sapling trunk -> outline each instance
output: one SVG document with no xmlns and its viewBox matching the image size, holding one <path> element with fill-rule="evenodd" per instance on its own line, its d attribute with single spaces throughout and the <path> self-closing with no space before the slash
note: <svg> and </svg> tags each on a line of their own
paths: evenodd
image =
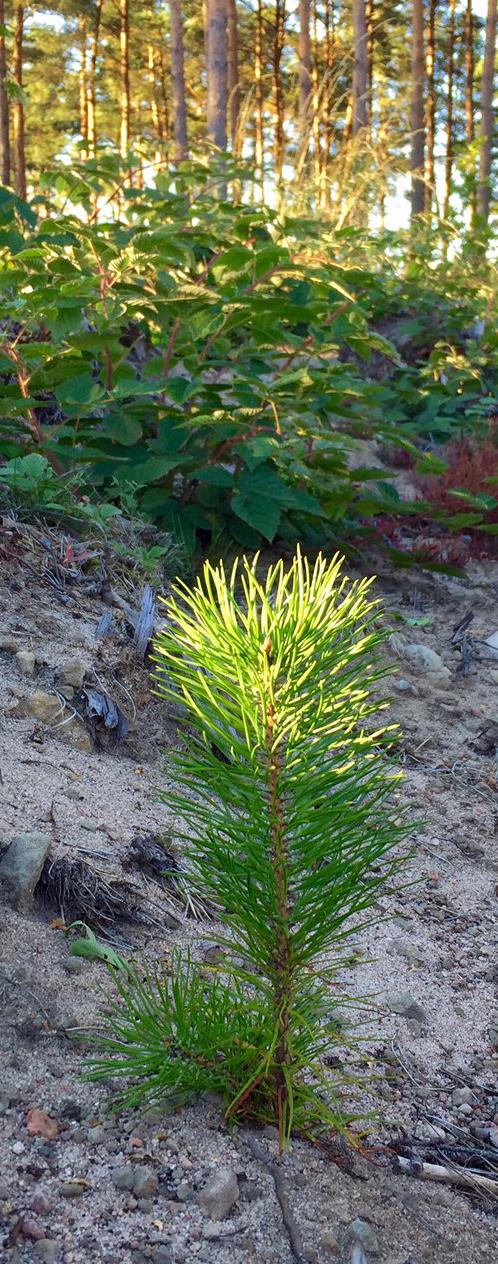
<svg viewBox="0 0 498 1264">
<path fill-rule="evenodd" d="M 218 937 L 224 953 L 222 964 L 208 967 L 177 955 L 171 977 L 131 975 L 116 980 L 121 1000 L 103 1043 L 110 1057 L 93 1060 L 91 1075 L 135 1074 L 139 1082 L 122 1096 L 128 1104 L 165 1097 L 177 1101 L 209 1087 L 225 1094 L 227 1118 L 234 1124 L 250 1117 L 277 1124 L 282 1149 L 294 1128 L 346 1127 L 352 1116 L 349 1081 L 332 1082 L 323 1060 L 344 1037 L 334 1009 L 342 998 L 336 982 L 342 947 L 364 913 L 370 913 L 385 883 L 399 867 L 400 857 L 392 852 L 404 832 L 384 807 L 396 778 L 384 757 L 391 730 L 372 728 L 370 717 L 379 710 L 378 681 L 385 671 L 375 654 L 384 634 L 366 579 L 349 585 L 341 576 L 341 561 L 319 559 L 312 569 L 299 553 L 286 573 L 281 561 L 259 581 L 255 564 L 235 565 L 230 577 L 207 564 L 193 592 L 181 585 L 168 603 L 166 624 L 156 643 L 157 690 L 184 710 L 183 745 L 168 758 L 173 787 L 166 795 L 169 811 L 179 813 L 193 880 L 227 927 Z"/>
</svg>

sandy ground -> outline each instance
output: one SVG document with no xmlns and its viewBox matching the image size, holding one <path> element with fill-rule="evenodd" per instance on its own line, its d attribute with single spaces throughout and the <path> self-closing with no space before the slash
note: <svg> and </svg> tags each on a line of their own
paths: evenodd
<svg viewBox="0 0 498 1264">
<path fill-rule="evenodd" d="M 381 902 L 388 919 L 358 938 L 359 963 L 343 979 L 347 992 L 373 994 L 374 1007 L 355 1065 L 377 1078 L 382 1120 L 372 1125 L 367 1154 L 350 1159 L 321 1152 L 299 1139 L 281 1164 L 286 1196 L 302 1239 L 299 1250 L 287 1236 L 269 1167 L 255 1156 L 244 1134 L 229 1135 L 216 1102 L 206 1100 L 180 1112 L 110 1117 L 106 1090 L 81 1081 L 82 1051 L 72 1038 L 75 1029 L 95 1024 L 101 1003 L 102 966 L 70 958 L 65 934 L 51 923 L 59 910 L 38 904 L 26 915 L 0 904 L 0 1236 L 7 1261 L 53 1260 L 66 1264 L 134 1264 L 260 1260 L 265 1262 L 353 1260 L 385 1264 L 467 1264 L 494 1257 L 498 1245 L 497 1198 L 477 1199 L 394 1172 L 394 1149 L 404 1137 L 412 1152 L 440 1157 L 446 1144 L 482 1147 L 498 1177 L 498 704 L 498 655 L 482 643 L 498 626 L 498 564 L 473 564 L 465 580 L 411 573 L 381 573 L 378 583 L 393 631 L 390 655 L 399 667 L 392 712 L 403 728 L 398 754 L 406 776 L 401 792 L 419 826 L 404 891 Z M 160 752 L 174 740 L 174 723 L 165 703 L 151 695 L 149 675 L 135 660 L 122 627 L 115 637 L 97 640 L 94 633 L 103 609 L 101 600 L 74 587 L 58 591 L 8 559 L 0 564 L 1 852 L 21 830 L 41 829 L 53 836 L 52 855 L 80 857 L 120 878 L 133 836 L 147 832 L 175 835 L 175 823 L 155 792 L 166 788 Z M 34 693 L 58 689 L 67 659 L 81 661 L 95 687 L 105 688 L 131 719 L 129 737 L 117 748 L 97 746 L 79 724 L 48 725 L 25 712 Z M 174 930 L 169 896 L 152 881 L 125 868 L 149 914 L 143 926 L 119 925 L 118 940 L 162 958 L 178 940 L 196 942 L 210 927 L 183 917 Z M 211 1172 L 229 1168 L 238 1181 L 239 1196 L 227 1218 L 215 1222 L 202 1206 L 202 1189 Z M 457 672 L 462 654 L 451 645 L 453 628 L 472 609 L 470 673 Z M 448 673 L 415 669 L 405 647 L 419 643 L 441 655 Z M 29 1135 L 26 1116 L 33 1105 L 57 1119 L 57 1138 Z M 276 1157 L 276 1135 L 269 1129 L 259 1138 L 270 1159 Z M 26 675 L 17 651 L 35 654 L 33 675 Z"/>
</svg>

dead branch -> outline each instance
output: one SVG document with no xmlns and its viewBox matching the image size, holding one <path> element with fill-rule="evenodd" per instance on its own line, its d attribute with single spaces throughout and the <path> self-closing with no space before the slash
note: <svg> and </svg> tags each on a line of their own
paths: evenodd
<svg viewBox="0 0 498 1264">
<path fill-rule="evenodd" d="M 244 1133 L 244 1139 L 253 1156 L 265 1165 L 274 1182 L 276 1197 L 279 1204 L 282 1216 L 282 1221 L 287 1234 L 292 1255 L 297 1264 L 310 1264 L 309 1256 L 304 1252 L 300 1230 L 295 1220 L 286 1195 L 282 1170 L 278 1164 L 270 1160 L 269 1156 L 264 1148 L 252 1133 Z M 353 1264 L 363 1264 L 362 1259 L 356 1259 Z"/>
<path fill-rule="evenodd" d="M 413 1163 L 410 1159 L 398 1156 L 397 1161 L 398 1169 L 407 1174 L 411 1174 L 423 1180 L 429 1180 L 441 1183 L 454 1184 L 484 1192 L 498 1199 L 498 1180 L 458 1167 L 450 1167 L 424 1162 Z"/>
</svg>

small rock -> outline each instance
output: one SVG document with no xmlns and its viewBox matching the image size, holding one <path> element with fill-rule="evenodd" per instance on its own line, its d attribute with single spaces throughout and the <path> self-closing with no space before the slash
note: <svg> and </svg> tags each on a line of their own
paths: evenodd
<svg viewBox="0 0 498 1264">
<path fill-rule="evenodd" d="M 13 1153 L 16 1155 L 22 1155 L 25 1151 L 25 1147 L 23 1143 L 17 1140 L 12 1147 Z"/>
<path fill-rule="evenodd" d="M 410 1036 L 414 1039 L 420 1039 L 423 1033 L 423 1028 L 421 1024 L 414 1019 L 407 1019 L 407 1030 Z"/>
<path fill-rule="evenodd" d="M 458 1107 L 458 1114 L 462 1116 L 468 1116 L 472 1114 L 472 1106 L 468 1103 L 464 1103 Z"/>
<path fill-rule="evenodd" d="M 20 650 L 16 653 L 15 658 L 19 669 L 25 676 L 33 676 L 36 662 L 35 655 L 32 651 L 24 650 Z"/>
<path fill-rule="evenodd" d="M 413 696 L 418 696 L 418 692 L 415 685 L 407 679 L 399 677 L 393 681 L 394 689 L 399 693 L 409 694 Z"/>
<path fill-rule="evenodd" d="M 60 731 L 61 736 L 74 748 L 82 751 L 86 753 L 92 753 L 94 748 L 93 742 L 90 734 L 86 728 L 83 722 L 74 716 Z"/>
<path fill-rule="evenodd" d="M 52 1203 L 49 1197 L 42 1191 L 36 1191 L 31 1200 L 30 1206 L 33 1211 L 40 1215 L 47 1215 L 52 1209 Z"/>
<path fill-rule="evenodd" d="M 151 1198 L 157 1193 L 158 1187 L 158 1179 L 152 1170 L 147 1167 L 140 1167 L 135 1170 L 133 1184 L 133 1193 L 138 1198 Z"/>
<path fill-rule="evenodd" d="M 330 1255 L 335 1256 L 339 1256 L 341 1252 L 340 1245 L 334 1232 L 330 1230 L 325 1230 L 321 1235 L 319 1242 L 320 1248 Z"/>
<path fill-rule="evenodd" d="M 488 1031 L 490 1043 L 493 1049 L 498 1049 L 498 1014 L 492 1016 Z M 0 866 L 0 873 L 1 871 L 1 864 Z"/>
<path fill-rule="evenodd" d="M 164 1246 L 160 1245 L 153 1249 L 152 1258 L 155 1264 L 173 1264 L 173 1256 L 170 1249 Z"/>
<path fill-rule="evenodd" d="M 111 1175 L 111 1180 L 115 1189 L 133 1189 L 133 1185 L 135 1177 L 135 1170 L 129 1163 L 127 1168 L 115 1168 Z"/>
<path fill-rule="evenodd" d="M 186 1202 L 192 1195 L 192 1191 L 191 1187 L 187 1181 L 183 1179 L 178 1185 L 176 1189 L 176 1195 L 178 1200 L 182 1202 Z"/>
<path fill-rule="evenodd" d="M 86 966 L 85 960 L 80 958 L 70 957 L 64 964 L 65 972 L 70 975 L 79 975 L 85 972 Z"/>
<path fill-rule="evenodd" d="M 34 1242 L 43 1239 L 45 1235 L 44 1229 L 39 1220 L 35 1219 L 35 1217 L 26 1216 L 22 1218 L 21 1227 L 22 1236 L 26 1239 Z"/>
<path fill-rule="evenodd" d="M 222 1220 L 227 1216 L 239 1197 L 239 1188 L 237 1179 L 233 1171 L 223 1167 L 212 1173 L 199 1195 L 199 1203 L 203 1210 L 214 1220 Z"/>
<path fill-rule="evenodd" d="M 46 1264 L 53 1264 L 57 1257 L 59 1249 L 56 1241 L 49 1238 L 43 1238 L 36 1242 L 34 1249 L 37 1256 Z"/>
<path fill-rule="evenodd" d="M 81 689 L 86 673 L 86 664 L 80 659 L 76 657 L 68 659 L 61 663 L 58 669 L 58 673 L 59 677 L 64 684 L 71 686 L 78 690 Z"/>
<path fill-rule="evenodd" d="M 7 636 L 0 636 L 0 649 L 6 652 L 15 653 L 17 652 L 17 641 L 14 637 L 6 635 Z"/>
<path fill-rule="evenodd" d="M 420 1023 L 424 1023 L 428 1020 L 423 1007 L 407 992 L 400 992 L 387 996 L 386 1001 L 388 1007 L 391 1012 L 410 1019 L 414 1019 Z"/>
<path fill-rule="evenodd" d="M 465 1104 L 469 1104 L 475 1101 L 475 1095 L 469 1087 L 465 1086 L 464 1087 L 455 1089 L 452 1094 L 452 1102 L 455 1107 L 459 1107 Z"/>
<path fill-rule="evenodd" d="M 48 834 L 35 831 L 20 834 L 12 843 L 0 861 L 0 890 L 14 907 L 21 909 L 28 909 L 32 902 L 35 889 L 40 877 L 52 840 Z"/>
<path fill-rule="evenodd" d="M 0 1201 L 7 1201 L 10 1196 L 8 1187 L 6 1183 L 2 1180 L 0 1180 Z"/>
<path fill-rule="evenodd" d="M 29 714 L 42 723 L 48 725 L 52 725 L 61 720 L 63 716 L 64 707 L 56 696 L 43 691 L 37 690 L 31 694 L 25 703 L 25 710 Z"/>
<path fill-rule="evenodd" d="M 69 1180 L 61 1183 L 59 1187 L 59 1193 L 62 1197 L 70 1199 L 82 1196 L 86 1191 L 86 1186 L 76 1181 Z"/>
<path fill-rule="evenodd" d="M 410 643 L 403 648 L 403 655 L 415 670 L 421 674 L 436 677 L 442 682 L 449 681 L 451 677 L 451 673 L 444 663 L 441 656 L 424 644 L 414 643 Z"/>
<path fill-rule="evenodd" d="M 360 1243 L 366 1252 L 375 1255 L 379 1255 L 379 1248 L 377 1236 L 371 1225 L 366 1221 L 356 1217 L 347 1227 L 346 1234 L 349 1239 Z"/>
</svg>

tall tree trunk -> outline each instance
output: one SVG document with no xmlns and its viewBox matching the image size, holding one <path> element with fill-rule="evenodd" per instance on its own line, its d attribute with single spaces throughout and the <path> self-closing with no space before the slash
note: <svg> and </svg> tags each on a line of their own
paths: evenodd
<svg viewBox="0 0 498 1264">
<path fill-rule="evenodd" d="M 157 71 L 157 60 L 156 51 L 153 45 L 149 43 L 147 53 L 147 61 L 150 85 L 150 93 L 151 115 L 153 127 L 158 147 L 155 156 L 155 161 L 157 165 L 161 162 L 163 155 L 161 146 L 164 140 L 164 133 L 163 122 L 160 105 Z"/>
<path fill-rule="evenodd" d="M 26 193 L 25 123 L 24 108 L 22 97 L 20 96 L 14 100 L 13 108 L 15 172 L 15 190 L 19 197 L 25 199 Z M 21 92 L 23 83 L 23 47 L 24 25 L 24 4 L 17 4 L 15 12 L 15 21 L 13 59 L 13 77 Z"/>
<path fill-rule="evenodd" d="M 226 0 L 208 0 L 207 9 L 207 41 L 206 56 L 208 89 L 207 106 L 207 127 L 209 140 L 220 150 L 227 150 L 227 112 L 228 90 L 227 41 L 227 25 Z"/>
<path fill-rule="evenodd" d="M 97 0 L 95 11 L 90 54 L 88 85 L 88 149 L 91 157 L 95 157 L 97 149 L 96 89 L 96 79 L 103 0 Z"/>
<path fill-rule="evenodd" d="M 453 122 L 454 118 L 454 105 L 453 96 L 455 61 L 455 0 L 450 0 L 450 12 L 448 42 L 448 54 L 447 63 L 448 67 L 447 90 L 446 146 L 445 169 L 445 189 L 443 209 L 444 219 L 449 215 L 451 192 L 454 152 Z"/>
<path fill-rule="evenodd" d="M 227 0 L 227 45 L 228 67 L 228 88 L 230 132 L 232 152 L 236 154 L 238 146 L 238 129 L 241 99 L 240 98 L 239 54 L 238 43 L 238 21 L 236 0 Z"/>
<path fill-rule="evenodd" d="M 80 63 L 79 76 L 79 101 L 80 123 L 80 132 L 83 143 L 83 153 L 84 157 L 88 157 L 88 93 L 87 70 L 87 47 L 88 25 L 86 16 L 81 16 L 79 22 Z"/>
<path fill-rule="evenodd" d="M 474 30 L 472 4 L 472 0 L 467 0 L 464 22 L 465 52 L 465 131 L 467 143 L 472 143 L 475 138 L 474 105 Z"/>
<path fill-rule="evenodd" d="M 275 28 L 273 54 L 273 71 L 275 118 L 274 140 L 275 172 L 277 188 L 281 184 L 284 159 L 284 103 L 281 72 L 281 65 L 285 36 L 285 0 L 276 0 L 275 15 Z"/>
<path fill-rule="evenodd" d="M 165 142 L 168 142 L 170 137 L 170 123 L 169 104 L 166 83 L 166 64 L 165 51 L 162 45 L 160 50 L 156 50 L 157 78 L 159 89 L 159 94 L 158 98 L 161 121 L 162 132 Z"/>
<path fill-rule="evenodd" d="M 366 5 L 365 0 L 353 0 L 353 9 L 354 57 L 352 91 L 352 133 L 356 134 L 366 128 L 368 116 L 368 66 Z"/>
<path fill-rule="evenodd" d="M 332 145 L 332 107 L 334 52 L 334 5 L 333 0 L 325 0 L 324 14 L 325 36 L 325 78 L 323 98 L 323 135 L 321 185 L 321 203 L 324 207 L 330 203 L 330 191 L 327 180 L 327 175 Z"/>
<path fill-rule="evenodd" d="M 481 93 L 481 135 L 478 198 L 478 212 L 483 221 L 487 223 L 489 216 L 491 193 L 490 187 L 493 133 L 494 61 L 495 57 L 497 22 L 497 0 L 488 0 L 485 43 L 485 51 Z"/>
<path fill-rule="evenodd" d="M 310 0 L 299 0 L 299 131 L 301 143 L 306 142 L 309 129 L 311 96 L 312 87 L 311 68 L 310 6 Z"/>
<path fill-rule="evenodd" d="M 262 0 L 257 0 L 255 55 L 255 67 L 254 71 L 256 95 L 255 135 L 255 146 L 254 150 L 256 181 L 261 190 L 261 201 L 264 202 L 264 107 L 263 74 L 264 69 L 263 60 L 263 17 Z"/>
<path fill-rule="evenodd" d="M 317 201 L 320 205 L 321 191 L 322 155 L 321 150 L 321 110 L 322 104 L 320 92 L 319 69 L 318 12 L 317 0 L 313 0 L 313 47 L 312 70 L 312 83 L 313 87 L 312 98 L 312 117 L 315 183 Z"/>
<path fill-rule="evenodd" d="M 427 146 L 425 175 L 424 208 L 430 214 L 435 188 L 435 147 L 436 113 L 435 72 L 435 21 L 437 0 L 429 0 L 429 8 L 427 34 L 426 65 L 427 100 L 426 116 Z"/>
<path fill-rule="evenodd" d="M 181 0 L 170 0 L 171 50 L 172 101 L 173 105 L 173 131 L 175 146 L 175 162 L 179 163 L 187 158 L 188 152 L 187 120 L 184 61 L 183 24 L 181 5 Z"/>
<path fill-rule="evenodd" d="M 5 32 L 5 17 L 4 0 L 0 0 L 0 181 L 7 186 L 10 182 L 10 141 L 9 118 L 9 105 L 5 85 L 7 69 Z"/>
<path fill-rule="evenodd" d="M 374 0 L 366 0 L 366 21 L 367 43 L 367 73 L 368 77 L 367 98 L 367 117 L 370 142 L 372 139 L 372 127 L 374 100 L 373 91 L 374 51 Z"/>
<path fill-rule="evenodd" d="M 424 116 L 424 17 L 423 0 L 413 0 L 412 7 L 412 75 L 411 98 L 411 210 L 413 219 L 423 212 L 425 200 L 423 171 L 424 167 L 425 139 Z"/>
<path fill-rule="evenodd" d="M 120 132 L 119 147 L 121 157 L 126 158 L 130 145 L 130 81 L 129 58 L 129 0 L 119 0 L 120 18 Z"/>
</svg>

